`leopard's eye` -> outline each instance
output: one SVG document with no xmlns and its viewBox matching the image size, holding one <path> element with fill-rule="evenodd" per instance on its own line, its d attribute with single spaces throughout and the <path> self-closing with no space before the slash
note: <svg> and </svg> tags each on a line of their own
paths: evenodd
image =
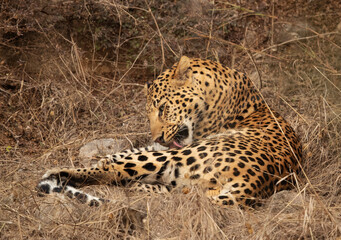
<svg viewBox="0 0 341 240">
<path fill-rule="evenodd" d="M 159 116 L 160 118 L 163 114 L 164 109 L 165 107 L 165 103 L 163 103 L 159 108 Z"/>
</svg>

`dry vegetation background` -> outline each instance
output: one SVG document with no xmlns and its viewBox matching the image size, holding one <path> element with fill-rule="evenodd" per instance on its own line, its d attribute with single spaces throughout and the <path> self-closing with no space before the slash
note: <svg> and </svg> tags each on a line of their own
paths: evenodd
<svg viewBox="0 0 341 240">
<path fill-rule="evenodd" d="M 341 3 L 337 0 L 295 0 L 217 1 L 195 0 L 182 1 L 94 0 L 2 0 L 0 6 L 0 239 L 270 239 L 340 239 L 341 233 L 341 32 Z M 211 59 L 248 73 L 261 90 L 269 105 L 279 111 L 296 129 L 304 144 L 305 159 L 302 165 L 304 172 L 298 176 L 296 190 L 278 193 L 264 202 L 263 206 L 255 210 L 221 209 L 210 204 L 195 187 L 190 194 L 152 195 L 130 192 L 126 189 L 102 186 L 85 190 L 118 201 L 93 210 L 76 202 L 53 197 L 38 197 L 34 187 L 46 169 L 64 166 L 81 166 L 85 163 L 78 156 L 80 147 L 94 139 L 109 138 L 125 139 L 135 146 L 147 145 L 150 136 L 144 108 L 143 84 L 177 61 L 181 55 Z M 146 216 L 146 223 L 140 222 Z"/>
</svg>

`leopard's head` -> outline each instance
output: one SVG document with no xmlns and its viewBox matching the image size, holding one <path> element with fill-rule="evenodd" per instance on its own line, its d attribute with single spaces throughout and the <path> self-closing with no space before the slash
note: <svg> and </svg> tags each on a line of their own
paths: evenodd
<svg viewBox="0 0 341 240">
<path fill-rule="evenodd" d="M 220 64 L 209 60 L 193 59 L 183 56 L 173 67 L 165 71 L 154 81 L 146 84 L 147 102 L 147 112 L 150 122 L 151 131 L 153 140 L 165 146 L 172 147 L 181 147 L 190 144 L 195 140 L 205 138 L 211 135 L 221 133 L 222 128 L 227 129 L 236 127 L 240 121 L 246 118 L 264 103 L 260 96 L 247 76 L 234 70 L 224 67 Z"/>
<path fill-rule="evenodd" d="M 157 79 L 150 83 L 146 84 L 147 105 L 146 108 L 150 124 L 152 139 L 162 145 L 172 148 L 180 148 L 193 142 L 193 132 L 197 124 L 195 124 L 202 113 L 202 110 L 205 104 L 202 95 L 199 90 L 197 85 L 194 80 L 191 66 L 192 62 L 188 57 L 183 56 L 178 63 L 171 68 L 162 73 Z"/>
</svg>

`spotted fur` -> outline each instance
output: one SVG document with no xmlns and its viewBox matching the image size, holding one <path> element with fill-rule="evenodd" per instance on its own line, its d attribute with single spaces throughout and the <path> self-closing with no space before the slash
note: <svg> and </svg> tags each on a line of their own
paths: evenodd
<svg viewBox="0 0 341 240">
<path fill-rule="evenodd" d="M 125 186 L 129 183 L 134 183 L 136 188 L 142 191 L 162 193 L 182 189 L 184 193 L 193 185 L 199 185 L 214 203 L 223 206 L 237 204 L 255 206 L 259 199 L 268 197 L 276 191 L 292 188 L 293 174 L 299 171 L 299 162 L 302 156 L 302 146 L 292 127 L 277 113 L 269 108 L 248 77 L 244 74 L 209 60 L 193 59 L 184 56 L 174 66 L 163 73 L 155 80 L 146 84 L 147 104 L 146 108 L 150 124 L 153 141 L 164 146 L 167 150 L 157 150 L 153 147 L 129 150 L 102 158 L 94 168 L 58 169 L 48 171 L 37 186 L 41 192 L 49 193 L 57 191 L 67 193 L 71 187 L 74 193 L 81 186 L 95 184 L 112 184 Z M 88 195 L 86 203 L 94 202 L 95 197 Z M 98 205 L 103 201 L 97 199 Z"/>
</svg>

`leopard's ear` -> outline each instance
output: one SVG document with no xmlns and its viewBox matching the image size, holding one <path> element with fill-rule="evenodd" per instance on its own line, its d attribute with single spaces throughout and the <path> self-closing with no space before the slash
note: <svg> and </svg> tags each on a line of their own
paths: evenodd
<svg viewBox="0 0 341 240">
<path fill-rule="evenodd" d="M 174 79 L 177 86 L 181 86 L 185 84 L 187 82 L 188 78 L 188 76 L 186 76 L 186 74 L 188 71 L 190 67 L 190 58 L 189 58 L 186 56 L 182 56 L 179 61 L 176 68 L 174 75 Z"/>
</svg>

